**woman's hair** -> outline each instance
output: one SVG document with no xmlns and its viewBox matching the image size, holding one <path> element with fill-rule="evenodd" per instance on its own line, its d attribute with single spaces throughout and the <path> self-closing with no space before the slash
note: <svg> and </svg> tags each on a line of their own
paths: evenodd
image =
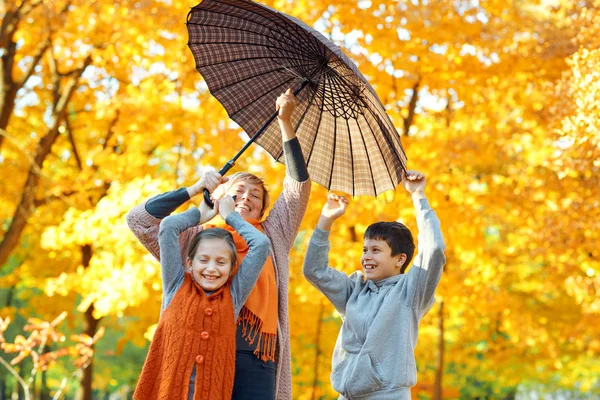
<svg viewBox="0 0 600 400">
<path fill-rule="evenodd" d="M 235 183 L 240 181 L 244 181 L 250 184 L 258 185 L 262 188 L 263 192 L 262 207 L 260 215 L 261 219 L 269 205 L 270 200 L 268 191 L 266 187 L 265 183 L 262 179 L 251 173 L 247 172 L 238 172 L 230 176 L 228 181 L 221 190 L 219 187 L 217 197 L 219 198 L 229 191 L 229 190 Z"/>
<path fill-rule="evenodd" d="M 237 265 L 237 251 L 234 240 L 230 232 L 224 229 L 215 227 L 202 230 L 193 238 L 189 246 L 188 251 L 188 259 L 193 260 L 197 250 L 199 244 L 202 240 L 209 239 L 220 239 L 226 242 L 229 247 L 232 269 Z"/>
</svg>

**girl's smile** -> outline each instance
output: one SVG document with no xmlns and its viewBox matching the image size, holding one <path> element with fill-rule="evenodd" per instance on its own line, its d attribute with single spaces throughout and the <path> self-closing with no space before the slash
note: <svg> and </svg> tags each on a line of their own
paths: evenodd
<svg viewBox="0 0 600 400">
<path fill-rule="evenodd" d="M 203 290 L 211 292 L 216 290 L 223 286 L 229 279 L 233 267 L 230 254 L 231 250 L 227 243 L 224 240 L 216 238 L 207 238 L 199 242 L 193 261 L 188 259 L 188 269 L 194 279 Z"/>
</svg>

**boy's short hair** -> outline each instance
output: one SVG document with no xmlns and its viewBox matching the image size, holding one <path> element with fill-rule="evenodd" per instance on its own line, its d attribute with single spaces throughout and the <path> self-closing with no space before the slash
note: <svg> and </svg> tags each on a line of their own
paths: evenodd
<svg viewBox="0 0 600 400">
<path fill-rule="evenodd" d="M 415 247 L 413 237 L 409 229 L 404 224 L 397 222 L 378 222 L 370 225 L 364 233 L 364 239 L 385 240 L 391 249 L 391 256 L 395 256 L 401 254 L 406 254 L 407 258 L 405 263 L 402 265 L 400 273 L 404 273 L 413 258 Z"/>
</svg>

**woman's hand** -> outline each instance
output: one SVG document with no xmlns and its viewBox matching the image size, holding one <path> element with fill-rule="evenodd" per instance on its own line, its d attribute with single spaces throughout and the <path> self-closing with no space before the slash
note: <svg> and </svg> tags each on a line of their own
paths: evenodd
<svg viewBox="0 0 600 400">
<path fill-rule="evenodd" d="M 344 215 L 349 203 L 348 199 L 343 196 L 339 196 L 335 194 L 329 194 L 327 201 L 323 207 L 320 219 L 317 226 L 323 230 L 330 230 L 331 227 L 334 221 L 343 215 Z"/>
<path fill-rule="evenodd" d="M 224 220 L 233 212 L 235 211 L 235 201 L 232 196 L 227 195 L 222 198 L 218 200 L 219 206 L 219 214 L 222 218 Z"/>
<path fill-rule="evenodd" d="M 195 184 L 187 188 L 188 193 L 191 198 L 199 194 L 203 193 L 204 189 L 206 189 L 211 193 L 221 184 L 227 182 L 229 178 L 221 175 L 215 171 L 206 171 L 202 176 Z"/>
<path fill-rule="evenodd" d="M 276 109 L 279 113 L 278 114 L 278 118 L 283 121 L 290 121 L 291 116 L 294 110 L 298 103 L 297 99 L 289 88 L 285 93 L 279 96 L 276 101 Z"/>
</svg>

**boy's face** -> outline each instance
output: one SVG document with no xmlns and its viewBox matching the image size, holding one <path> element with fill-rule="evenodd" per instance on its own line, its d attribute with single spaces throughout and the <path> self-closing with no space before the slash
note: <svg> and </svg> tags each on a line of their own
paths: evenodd
<svg viewBox="0 0 600 400">
<path fill-rule="evenodd" d="M 188 259 L 188 268 L 194 280 L 206 291 L 212 292 L 218 289 L 225 284 L 231 275 L 232 267 L 231 252 L 230 248 L 224 240 L 216 238 L 210 239 L 203 239 L 199 244 L 193 260 Z"/>
<path fill-rule="evenodd" d="M 361 258 L 361 263 L 367 279 L 376 281 L 391 277 L 400 274 L 401 267 L 406 261 L 406 254 L 401 253 L 395 256 L 391 256 L 391 249 L 385 240 L 373 239 L 364 239 L 363 254 Z"/>
</svg>

